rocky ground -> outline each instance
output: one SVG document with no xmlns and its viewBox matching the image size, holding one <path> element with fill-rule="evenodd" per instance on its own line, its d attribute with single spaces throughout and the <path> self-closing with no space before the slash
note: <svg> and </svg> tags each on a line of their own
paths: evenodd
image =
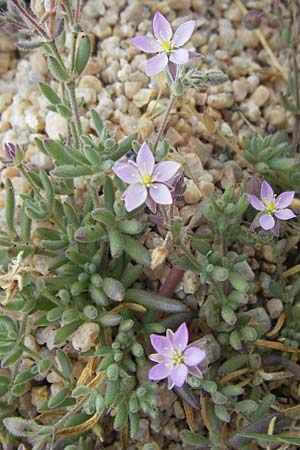
<svg viewBox="0 0 300 450">
<path fill-rule="evenodd" d="M 201 69 L 219 68 L 228 75 L 228 81 L 222 85 L 198 90 L 190 89 L 175 103 L 168 122 L 166 136 L 176 150 L 175 157 L 184 167 L 186 190 L 182 199 L 177 202 L 178 213 L 190 230 L 202 230 L 199 209 L 202 199 L 231 185 L 236 186 L 249 178 L 251 170 L 243 157 L 242 144 L 244 138 L 252 136 L 256 130 L 263 135 L 283 129 L 292 132 L 294 117 L 281 106 L 280 94 L 286 92 L 288 56 L 282 45 L 276 24 L 268 15 L 274 2 L 270 0 L 247 1 L 247 7 L 262 10 L 265 14 L 258 31 L 246 29 L 243 22 L 244 10 L 240 0 L 167 0 L 159 2 L 155 0 L 86 0 L 83 7 L 82 26 L 93 40 L 93 55 L 76 89 L 77 96 L 84 99 L 81 115 L 84 132 L 92 132 L 90 109 L 95 109 L 118 140 L 137 131 L 141 140 L 153 138 L 168 100 L 167 88 L 160 77 L 150 81 L 142 69 L 146 57 L 130 43 L 130 38 L 137 34 L 144 34 L 151 30 L 153 11 L 158 9 L 170 19 L 174 28 L 190 18 L 196 19 L 196 30 L 191 39 L 191 49 L 202 53 L 206 56 L 199 64 Z M 34 138 L 48 136 L 54 139 L 67 133 L 66 121 L 47 108 L 48 101 L 40 94 L 38 82 L 49 80 L 46 62 L 40 49 L 29 53 L 17 52 L 12 37 L 0 35 L 0 149 L 4 142 L 17 142 L 26 146 L 26 163 L 51 170 L 51 161 L 35 149 Z M 182 450 L 178 432 L 186 426 L 186 412 L 176 394 L 161 385 L 159 392 L 159 409 L 163 412 L 159 422 L 142 419 L 137 445 L 129 449 L 139 449 L 153 438 L 158 448 L 166 450 Z M 266 286 L 269 275 L 275 271 L 275 257 L 266 244 L 257 249 L 246 247 L 242 250 L 248 255 L 252 271 L 261 267 L 260 277 L 261 289 Z M 176 296 L 186 302 L 195 311 L 202 302 L 199 277 L 188 270 L 176 291 Z M 158 290 L 176 256 L 171 253 L 166 263 L 153 270 L 146 268 L 144 282 L 151 289 Z M 270 299 L 263 307 L 265 321 L 269 330 L 283 311 L 281 299 L 271 299 L 266 287 L 264 294 Z M 12 180 L 17 194 L 27 192 L 29 187 L 16 168 L 8 167 L 1 170 L 1 182 L 8 178 Z M 21 410 L 37 407 L 44 394 L 40 388 L 36 388 L 22 400 Z M 151 250 L 162 244 L 164 237 L 158 230 L 145 236 L 145 245 Z M 47 329 L 48 335 L 37 335 L 31 345 L 36 348 L 45 344 L 51 350 L 51 330 Z M 1 229 L 4 219 L 5 193 L 0 191 L 0 219 Z M 205 123 L 204 110 L 214 120 L 215 133 L 211 133 Z M 82 186 L 79 178 L 76 194 L 80 197 Z M 120 449 L 122 444 L 112 443 L 110 449 Z M 145 378 L 146 372 L 142 370 L 138 377 Z M 215 353 L 221 352 L 216 341 Z M 257 299 L 254 293 L 251 303 L 256 303 Z M 55 81 L 51 81 L 51 87 L 56 87 Z"/>
</svg>

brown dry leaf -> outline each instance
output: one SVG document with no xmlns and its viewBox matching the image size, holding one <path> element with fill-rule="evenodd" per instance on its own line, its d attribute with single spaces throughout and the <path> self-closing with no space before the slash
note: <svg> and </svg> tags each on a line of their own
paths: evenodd
<svg viewBox="0 0 300 450">
<path fill-rule="evenodd" d="M 153 270 L 158 267 L 158 266 L 164 262 L 168 254 L 168 251 L 166 247 L 164 246 L 160 246 L 156 248 L 155 248 L 152 254 L 151 259 L 151 269 Z"/>
<path fill-rule="evenodd" d="M 83 423 L 81 424 L 65 428 L 61 430 L 57 431 L 56 435 L 59 436 L 69 436 L 74 435 L 85 432 L 89 430 L 95 426 L 98 422 L 100 418 L 102 413 L 95 413 L 92 417 Z"/>
<path fill-rule="evenodd" d="M 91 357 L 88 361 L 87 365 L 84 368 L 77 382 L 77 387 L 86 385 L 86 384 L 88 380 L 92 375 L 93 369 L 94 359 L 92 358 Z"/>
<path fill-rule="evenodd" d="M 294 266 L 287 270 L 282 274 L 284 278 L 286 278 L 295 274 L 299 272 L 300 272 L 300 265 L 295 265 L 297 266 Z"/>
<path fill-rule="evenodd" d="M 275 335 L 279 332 L 283 325 L 285 321 L 285 315 L 283 312 L 279 317 L 274 328 L 269 332 L 266 335 L 267 337 L 271 337 Z"/>
<path fill-rule="evenodd" d="M 200 398 L 201 412 L 201 416 L 207 430 L 210 431 L 210 424 L 207 413 L 206 400 L 206 399 L 201 392 Z"/>
<path fill-rule="evenodd" d="M 127 310 L 131 310 L 139 312 L 146 312 L 146 308 L 138 304 L 134 303 L 123 303 L 119 305 L 111 310 L 110 313 L 116 313 L 121 312 Z"/>
<path fill-rule="evenodd" d="M 189 404 L 185 401 L 183 401 L 183 405 L 186 417 L 187 423 L 190 429 L 190 431 L 195 432 L 196 427 L 195 426 L 195 417 L 194 410 L 190 404 Z"/>
<path fill-rule="evenodd" d="M 255 344 L 258 346 L 279 350 L 286 352 L 295 353 L 300 353 L 300 351 L 299 349 L 295 349 L 289 346 L 283 344 L 279 342 L 271 341 L 260 339 L 259 339 L 255 341 Z"/>
<path fill-rule="evenodd" d="M 121 430 L 120 435 L 122 448 L 123 450 L 127 450 L 128 446 L 128 442 L 129 438 L 128 433 L 128 422 L 127 422 L 125 427 Z"/>
<path fill-rule="evenodd" d="M 32 270 L 29 266 L 25 266 L 23 259 L 23 251 L 18 253 L 17 258 L 13 259 L 9 264 L 7 272 L 4 272 L 2 266 L 0 266 L 0 286 L 5 292 L 5 298 L 0 302 L 3 306 L 7 305 L 17 292 L 22 291 L 23 287 L 23 277 L 26 272 L 30 272 Z"/>
<path fill-rule="evenodd" d="M 238 378 L 242 375 L 251 371 L 251 368 L 247 367 L 235 371 L 223 377 L 220 381 L 221 384 L 225 384 L 226 382 L 231 381 L 236 378 Z"/>
</svg>

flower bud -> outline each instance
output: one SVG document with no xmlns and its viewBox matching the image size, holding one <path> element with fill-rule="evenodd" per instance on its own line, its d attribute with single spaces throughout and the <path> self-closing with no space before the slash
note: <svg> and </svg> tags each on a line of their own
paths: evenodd
<svg viewBox="0 0 300 450">
<path fill-rule="evenodd" d="M 264 12 L 256 10 L 251 10 L 244 16 L 243 21 L 243 22 L 245 26 L 248 30 L 252 30 L 259 27 L 261 23 L 261 21 L 264 15 Z"/>
</svg>

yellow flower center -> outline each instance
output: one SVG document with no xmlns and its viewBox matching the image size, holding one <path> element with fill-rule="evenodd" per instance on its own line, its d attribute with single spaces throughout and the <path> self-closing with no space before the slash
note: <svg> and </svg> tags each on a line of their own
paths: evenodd
<svg viewBox="0 0 300 450">
<path fill-rule="evenodd" d="M 161 46 L 162 44 L 162 49 L 164 53 L 170 54 L 172 50 L 172 46 L 170 42 L 165 40 L 163 40 Z"/>
<path fill-rule="evenodd" d="M 273 199 L 267 206 L 266 211 L 268 214 L 272 214 L 276 209 L 275 202 Z"/>
<path fill-rule="evenodd" d="M 175 352 L 172 357 L 173 362 L 177 365 L 181 364 L 181 362 L 182 364 L 184 359 L 182 353 L 178 352 Z"/>
<path fill-rule="evenodd" d="M 148 187 L 150 186 L 152 180 L 150 175 L 146 174 L 142 176 L 142 180 L 144 184 Z"/>
</svg>

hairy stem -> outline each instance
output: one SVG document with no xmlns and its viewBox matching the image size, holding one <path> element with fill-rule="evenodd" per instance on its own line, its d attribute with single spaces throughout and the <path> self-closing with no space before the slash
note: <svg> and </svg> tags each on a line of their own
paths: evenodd
<svg viewBox="0 0 300 450">
<path fill-rule="evenodd" d="M 169 101 L 168 106 L 166 110 L 156 138 L 154 145 L 154 152 L 155 152 L 160 140 L 164 130 L 167 123 L 168 117 L 172 108 L 176 97 L 172 95 L 171 94 Z"/>
<path fill-rule="evenodd" d="M 41 36 L 48 40 L 50 38 L 49 37 L 45 30 L 42 28 L 40 26 L 36 21 L 26 10 L 19 2 L 18 0 L 13 0 L 12 2 L 18 11 L 20 12 L 21 16 L 25 18 Z"/>
</svg>

